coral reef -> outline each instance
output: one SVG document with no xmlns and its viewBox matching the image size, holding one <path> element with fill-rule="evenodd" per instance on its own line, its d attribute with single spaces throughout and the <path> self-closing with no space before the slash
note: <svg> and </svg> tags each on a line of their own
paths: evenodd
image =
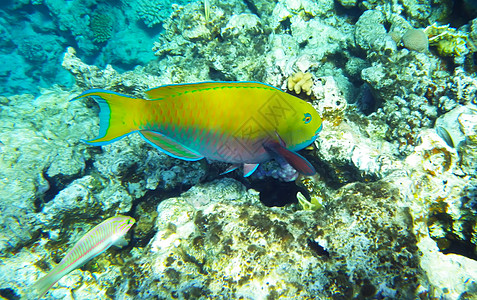
<svg viewBox="0 0 477 300">
<path fill-rule="evenodd" d="M 111 65 L 107 65 L 105 69 L 101 69 L 93 65 L 88 65 L 81 61 L 76 55 L 75 49 L 69 47 L 64 55 L 62 65 L 67 70 L 75 77 L 77 86 L 83 89 L 99 88 L 110 89 L 133 94 L 138 94 L 147 89 L 160 85 L 160 79 L 156 76 L 144 72 L 142 77 L 139 73 L 145 68 L 138 68 L 133 72 L 126 72 L 121 74 L 114 69 Z"/>
<path fill-rule="evenodd" d="M 225 27 L 221 29 L 221 35 L 224 37 L 237 37 L 242 36 L 243 32 L 248 32 L 258 34 L 262 31 L 260 19 L 254 14 L 240 14 L 236 15 L 232 15 L 230 19 L 227 23 Z"/>
<path fill-rule="evenodd" d="M 267 34 L 266 36 L 261 23 L 255 15 L 243 13 L 239 14 L 234 12 L 246 10 L 244 3 L 214 3 L 210 9 L 210 18 L 206 24 L 201 1 L 187 5 L 183 8 L 176 7 L 170 18 L 164 24 L 165 31 L 158 42 L 155 42 L 154 51 L 157 56 L 166 56 L 168 60 L 161 60 L 161 65 L 184 65 L 187 70 L 181 69 L 167 68 L 174 76 L 170 81 L 177 82 L 195 81 L 208 79 L 221 80 L 248 80 L 253 79 L 263 82 L 263 59 L 262 55 L 265 51 Z M 159 69 L 167 69 L 160 66 Z"/>
<path fill-rule="evenodd" d="M 427 127 L 431 127 L 437 115 L 437 107 L 426 98 L 429 87 L 434 86 L 432 82 L 432 78 L 436 69 L 437 60 L 422 53 L 411 52 L 404 49 L 391 56 L 374 55 L 371 59 L 374 61 L 372 66 L 362 71 L 362 77 L 372 88 L 375 94 L 381 99 L 387 99 L 383 103 L 382 108 L 378 109 L 374 117 L 380 118 L 389 125 L 389 132 L 387 133 L 389 140 L 393 140 L 399 148 L 401 152 L 408 152 L 416 143 L 416 139 L 419 128 Z M 398 89 L 394 84 L 399 77 L 400 86 Z"/>
<path fill-rule="evenodd" d="M 72 77 L 58 66 L 65 48 L 73 45 L 78 51 L 78 55 L 83 59 L 101 66 L 111 64 L 118 68 L 131 70 L 138 65 L 145 65 L 155 57 L 149 50 L 161 28 L 147 30 L 136 20 L 140 19 L 135 10 L 136 1 L 99 2 L 95 0 L 82 1 L 44 0 L 40 1 L 18 1 L 5 3 L 0 10 L 0 32 L 2 47 L 0 54 L 6 63 L 0 66 L 1 94 L 32 93 L 38 95 L 40 89 L 56 84 L 71 87 L 74 83 Z M 169 14 L 165 8 L 161 13 L 162 18 L 166 18 Z"/>
<path fill-rule="evenodd" d="M 412 0 L 405 0 L 401 2 L 388 1 L 384 0 L 366 0 L 361 3 L 362 7 L 368 10 L 373 9 L 380 10 L 385 14 L 387 18 L 391 18 L 393 16 L 400 15 L 407 16 L 407 18 L 413 27 L 425 27 L 430 23 L 437 22 L 448 19 L 452 12 L 452 3 L 445 0 L 428 1 Z"/>
<path fill-rule="evenodd" d="M 383 50 L 388 48 L 392 49 L 396 47 L 392 42 L 391 37 L 387 35 L 386 29 L 384 25 L 385 19 L 385 15 L 379 11 L 375 10 L 367 10 L 361 15 L 356 24 L 355 31 L 355 35 L 354 33 L 356 43 L 362 50 L 368 51 L 372 50 L 377 51 Z"/>
<path fill-rule="evenodd" d="M 461 1 L 469 9 L 458 18 L 450 12 L 451 0 L 271 1 L 203 1 L 171 3 L 167 1 L 95 1 L 24 0 L 5 3 L 0 11 L 0 56 L 6 63 L 0 66 L 0 78 L 4 92 L 0 98 L 0 225 L 0 297 L 13 298 L 28 297 L 28 286 L 49 270 L 54 262 L 94 223 L 121 212 L 137 219 L 128 248 L 112 250 L 65 277 L 48 294 L 51 299 L 157 298 L 344 299 L 468 299 L 476 297 L 477 275 L 477 199 L 477 81 L 476 72 L 477 19 L 471 20 L 472 1 Z M 81 91 L 97 87 L 142 98 L 144 90 L 164 84 L 203 81 L 207 80 L 255 80 L 271 84 L 309 101 L 323 118 L 323 131 L 312 145 L 301 152 L 318 170 L 313 177 L 301 176 L 289 165 L 274 161 L 262 165 L 253 176 L 243 178 L 234 173 L 219 175 L 222 164 L 180 161 L 155 150 L 134 134 L 104 147 L 91 147 L 79 142 L 96 136 L 98 107 L 93 100 L 67 102 Z M 265 191 L 264 185 L 275 192 L 276 202 Z M 60 58 L 66 71 L 58 72 Z M 12 95 L 26 90 L 32 94 Z"/>
<path fill-rule="evenodd" d="M 149 27 L 153 27 L 153 26 L 157 25 L 164 20 L 170 11 L 170 2 L 166 1 L 159 1 L 141 0 L 136 2 L 136 8 L 138 17 L 143 20 L 145 24 Z"/>
<path fill-rule="evenodd" d="M 220 296 L 228 298 L 250 297 L 263 300 L 268 297 L 335 297 L 368 296 L 376 294 L 387 295 L 392 291 L 396 297 L 404 297 L 414 290 L 412 286 L 393 282 L 394 273 L 404 269 L 409 279 L 418 277 L 418 262 L 412 258 L 412 253 L 417 250 L 414 236 L 405 230 L 409 226 L 410 216 L 404 211 L 396 211 L 386 204 L 396 201 L 386 184 L 352 185 L 341 191 L 336 203 L 343 203 L 340 207 L 320 212 L 321 218 L 316 218 L 313 212 L 301 212 L 289 220 L 289 212 L 265 207 L 258 201 L 256 193 L 229 179 L 225 179 L 195 187 L 180 197 L 165 200 L 158 206 L 157 233 L 145 251 L 143 260 L 132 266 L 137 274 L 145 274 L 135 280 L 134 285 L 138 286 L 136 297 L 186 297 L 190 295 L 205 295 L 210 298 Z M 372 237 L 365 233 L 373 224 L 376 230 Z M 390 264 L 388 268 L 377 268 L 384 260 Z M 362 196 L 352 196 L 359 190 Z M 146 261 L 152 263 L 145 269 Z M 380 243 L 376 244 L 373 239 L 379 239 Z M 153 284 L 159 279 L 162 284 Z M 362 200 L 369 197 L 369 201 Z"/>
<path fill-rule="evenodd" d="M 140 19 L 149 27 L 153 27 L 159 24 L 168 18 L 172 10 L 171 8 L 173 3 L 181 5 L 187 3 L 187 1 L 173 1 L 175 2 L 160 0 L 138 0 L 131 3 L 135 10 L 139 19 Z"/>
<path fill-rule="evenodd" d="M 94 125 L 88 112 L 78 110 L 78 104 L 65 101 L 71 94 L 59 89 L 52 89 L 35 99 L 28 95 L 2 98 L 1 122 L 2 131 L 0 138 L 3 144 L 1 154 L 1 189 L 8 192 L 8 202 L 1 202 L 2 226 L 0 249 L 5 251 L 25 243 L 34 236 L 37 229 L 36 218 L 36 212 L 41 202 L 56 194 L 74 176 L 83 172 L 86 167 L 86 161 L 91 158 L 91 149 L 79 144 L 78 138 Z M 65 113 L 67 106 L 71 109 L 69 113 Z"/>
</svg>

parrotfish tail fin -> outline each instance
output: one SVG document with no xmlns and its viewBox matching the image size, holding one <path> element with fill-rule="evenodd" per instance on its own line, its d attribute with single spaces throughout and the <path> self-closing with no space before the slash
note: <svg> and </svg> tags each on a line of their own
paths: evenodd
<svg viewBox="0 0 477 300">
<path fill-rule="evenodd" d="M 74 98 L 70 101 L 78 100 L 87 97 L 92 97 L 98 104 L 100 108 L 100 112 L 99 116 L 100 122 L 100 127 L 98 136 L 96 139 L 84 141 L 90 145 L 99 146 L 109 144 L 139 129 L 134 118 L 137 117 L 141 107 L 145 100 L 132 97 L 109 91 L 94 89 L 93 90 L 89 90 Z"/>
<path fill-rule="evenodd" d="M 311 163 L 302 156 L 297 153 L 291 151 L 282 146 L 279 142 L 269 142 L 263 146 L 272 156 L 272 157 L 276 157 L 280 159 L 284 159 L 294 168 L 299 172 L 304 175 L 311 176 L 316 174 L 316 170 L 311 164 Z"/>
<path fill-rule="evenodd" d="M 58 272 L 57 272 L 56 268 L 53 268 L 48 274 L 41 278 L 32 285 L 31 289 L 32 297 L 28 299 L 32 299 L 34 298 L 38 299 L 41 299 L 56 282 L 61 279 L 60 273 Z"/>
</svg>

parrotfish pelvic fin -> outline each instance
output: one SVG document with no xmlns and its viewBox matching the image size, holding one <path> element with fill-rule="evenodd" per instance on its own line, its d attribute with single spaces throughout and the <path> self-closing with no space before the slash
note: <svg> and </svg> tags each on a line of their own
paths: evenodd
<svg viewBox="0 0 477 300">
<path fill-rule="evenodd" d="M 304 175 L 311 176 L 316 174 L 316 170 L 311 164 L 311 163 L 302 156 L 297 153 L 291 151 L 282 146 L 279 142 L 275 141 L 267 142 L 264 147 L 270 154 L 273 157 L 279 156 L 279 157 L 284 159 L 294 168 L 299 172 Z"/>
<path fill-rule="evenodd" d="M 197 151 L 192 150 L 171 138 L 168 137 L 160 133 L 152 131 L 142 130 L 138 133 L 149 143 L 153 146 L 166 154 L 171 156 L 177 158 L 189 161 L 195 161 L 205 158 L 200 153 L 195 152 Z"/>
<path fill-rule="evenodd" d="M 255 172 L 259 165 L 260 164 L 244 164 L 243 168 L 244 176 L 244 177 L 248 177 Z"/>
<path fill-rule="evenodd" d="M 74 98 L 70 101 L 78 100 L 87 97 L 92 97 L 98 104 L 100 108 L 99 121 L 100 128 L 98 136 L 96 139 L 84 141 L 87 143 L 95 146 L 99 146 L 108 144 L 118 140 L 138 129 L 133 123 L 134 112 L 141 109 L 142 105 L 141 104 L 146 100 L 135 98 L 106 90 L 92 89 L 94 90 L 89 90 Z"/>
<path fill-rule="evenodd" d="M 241 164 L 234 164 L 230 166 L 223 172 L 219 174 L 222 175 L 223 175 L 231 172 L 235 170 L 240 167 Z"/>
<path fill-rule="evenodd" d="M 253 174 L 256 170 L 258 168 L 259 164 L 243 164 L 243 175 L 244 177 L 248 177 Z M 230 166 L 224 171 L 219 175 L 223 175 L 231 172 L 235 170 L 241 166 L 241 164 L 234 164 Z"/>
</svg>

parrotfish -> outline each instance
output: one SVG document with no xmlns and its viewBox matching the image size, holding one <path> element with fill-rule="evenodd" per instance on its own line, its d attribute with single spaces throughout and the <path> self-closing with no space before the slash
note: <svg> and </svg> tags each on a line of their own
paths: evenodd
<svg viewBox="0 0 477 300">
<path fill-rule="evenodd" d="M 188 161 L 195 161 L 204 158 L 233 164 L 224 173 L 231 171 L 243 165 L 244 176 L 249 176 L 257 169 L 258 165 L 271 159 L 284 160 L 304 175 L 314 175 L 316 171 L 309 161 L 295 152 L 312 144 L 322 127 L 322 121 L 318 113 L 311 104 L 284 92 L 278 88 L 259 82 L 231 82 L 218 81 L 197 83 L 165 85 L 145 91 L 146 99 L 137 98 L 105 90 L 89 90 L 76 97 L 71 101 L 91 96 L 100 106 L 100 122 L 99 135 L 96 139 L 84 141 L 89 144 L 99 146 L 111 143 L 131 133 L 138 132 L 148 143 L 171 156 Z"/>
<path fill-rule="evenodd" d="M 67 253 L 57 266 L 54 267 L 48 274 L 37 281 L 33 286 L 33 291 L 39 298 L 43 297 L 52 286 L 65 275 L 74 270 L 105 251 L 113 245 L 119 246 L 123 246 L 127 244 L 124 238 L 125 235 L 134 224 L 135 220 L 131 217 L 127 216 L 117 215 L 106 220 L 96 226 L 85 234 Z"/>
</svg>

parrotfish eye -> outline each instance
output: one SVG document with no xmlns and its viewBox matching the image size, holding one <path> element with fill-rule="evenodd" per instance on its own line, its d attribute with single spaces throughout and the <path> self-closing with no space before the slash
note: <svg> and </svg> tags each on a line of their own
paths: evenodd
<svg viewBox="0 0 477 300">
<path fill-rule="evenodd" d="M 312 118 L 311 114 L 307 113 L 305 113 L 304 115 L 303 122 L 304 120 L 305 124 L 308 124 L 312 119 Z"/>
</svg>

